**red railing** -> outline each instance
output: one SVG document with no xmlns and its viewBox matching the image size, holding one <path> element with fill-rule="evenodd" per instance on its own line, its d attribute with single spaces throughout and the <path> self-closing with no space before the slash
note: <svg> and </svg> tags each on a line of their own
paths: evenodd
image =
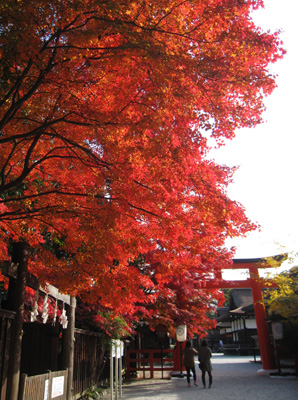
<svg viewBox="0 0 298 400">
<path fill-rule="evenodd" d="M 151 349 L 149 350 L 127 350 L 126 367 L 126 374 L 128 379 L 133 372 L 143 372 L 143 378 L 146 378 L 148 375 L 148 371 L 150 374 L 150 379 L 154 379 L 154 371 L 160 371 L 163 379 L 163 371 L 173 371 L 174 355 L 174 351 L 169 349 Z"/>
</svg>

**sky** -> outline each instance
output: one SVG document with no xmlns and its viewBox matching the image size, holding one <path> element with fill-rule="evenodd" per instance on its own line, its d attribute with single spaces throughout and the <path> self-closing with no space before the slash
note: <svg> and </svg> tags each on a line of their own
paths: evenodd
<svg viewBox="0 0 298 400">
<path fill-rule="evenodd" d="M 212 156 L 217 163 L 240 167 L 234 176 L 234 183 L 229 186 L 228 193 L 229 197 L 240 202 L 246 210 L 246 215 L 261 226 L 261 232 L 256 231 L 251 233 L 245 238 L 230 240 L 226 243 L 228 247 L 233 246 L 238 247 L 234 258 L 255 258 L 271 256 L 286 252 L 291 256 L 298 252 L 298 141 L 297 107 L 298 81 L 297 73 L 298 59 L 298 35 L 297 22 L 298 0 L 264 0 L 265 8 L 253 14 L 254 21 L 266 31 L 282 30 L 281 36 L 287 53 L 284 58 L 270 67 L 270 72 L 278 75 L 277 82 L 278 86 L 270 96 L 265 99 L 266 111 L 263 115 L 264 123 L 252 129 L 241 129 L 236 132 L 236 137 L 222 148 L 212 151 Z M 280 270 L 287 269 L 294 265 L 298 265 L 298 257 L 292 261 L 284 263 Z"/>
</svg>

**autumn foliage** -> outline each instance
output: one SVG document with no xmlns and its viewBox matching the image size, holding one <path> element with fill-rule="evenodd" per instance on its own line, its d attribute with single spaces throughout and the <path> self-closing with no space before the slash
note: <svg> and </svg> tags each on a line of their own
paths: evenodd
<svg viewBox="0 0 298 400">
<path fill-rule="evenodd" d="M 269 312 L 272 317 L 277 316 L 287 322 L 293 325 L 298 325 L 298 266 L 292 267 L 289 271 L 285 271 L 274 277 L 274 281 L 277 287 L 269 289 L 266 293 L 266 305 L 268 306 Z"/>
<path fill-rule="evenodd" d="M 68 0 L 4 0 L 0 6 L 0 146 L 0 189 L 1 259 L 7 259 L 8 240 L 26 240 L 32 247 L 31 270 L 43 281 L 49 281 L 65 292 L 81 296 L 132 321 L 137 313 L 151 319 L 152 315 L 170 325 L 175 321 L 188 321 L 193 328 L 206 320 L 204 316 L 217 292 L 199 291 L 212 272 L 232 259 L 232 252 L 224 247 L 226 238 L 244 235 L 255 227 L 246 217 L 242 206 L 226 196 L 226 187 L 232 180 L 233 169 L 218 165 L 207 159 L 210 136 L 220 144 L 233 137 L 237 127 L 252 127 L 261 122 L 264 96 L 271 93 L 275 85 L 274 77 L 268 73 L 268 65 L 284 55 L 277 33 L 264 33 L 251 21 L 250 12 L 263 4 L 258 0 L 158 0 L 154 1 Z M 203 320 L 198 321 L 194 312 L 199 312 Z"/>
</svg>

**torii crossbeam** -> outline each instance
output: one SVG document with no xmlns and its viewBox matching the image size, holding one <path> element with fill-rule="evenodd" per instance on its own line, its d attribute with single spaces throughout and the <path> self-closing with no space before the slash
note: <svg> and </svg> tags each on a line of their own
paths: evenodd
<svg viewBox="0 0 298 400">
<path fill-rule="evenodd" d="M 251 288 L 253 297 L 256 322 L 262 363 L 263 370 L 270 370 L 275 368 L 275 361 L 272 347 L 270 346 L 269 331 L 267 322 L 264 302 L 262 292 L 262 288 L 275 286 L 272 281 L 260 278 L 259 273 L 259 269 L 280 267 L 281 263 L 287 259 L 288 255 L 285 254 L 275 256 L 266 258 L 244 259 L 234 259 L 233 264 L 222 268 L 223 269 L 248 269 L 250 275 L 249 279 L 242 281 L 228 281 L 222 279 L 222 272 L 218 271 L 214 279 L 206 282 L 205 288 L 208 289 L 241 288 Z"/>
</svg>

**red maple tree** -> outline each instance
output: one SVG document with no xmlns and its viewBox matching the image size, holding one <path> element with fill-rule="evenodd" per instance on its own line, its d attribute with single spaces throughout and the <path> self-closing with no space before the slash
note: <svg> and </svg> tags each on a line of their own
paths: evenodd
<svg viewBox="0 0 298 400">
<path fill-rule="evenodd" d="M 161 299 L 157 302 L 157 293 L 168 291 L 181 280 L 177 293 L 186 285 L 197 284 L 209 274 L 230 260 L 233 253 L 224 247 L 226 238 L 244 235 L 256 226 L 246 218 L 242 205 L 227 198 L 226 187 L 231 181 L 234 170 L 207 160 L 208 137 L 214 137 L 220 144 L 233 137 L 237 127 L 252 127 L 261 122 L 264 96 L 271 93 L 275 85 L 274 77 L 268 71 L 268 65 L 284 55 L 277 33 L 263 33 L 250 18 L 250 11 L 262 5 L 259 0 L 142 1 L 54 0 L 49 3 L 35 0 L 16 2 L 8 0 L 1 6 L 0 69 L 0 170 L 1 174 L 0 189 L 1 259 L 7 258 L 7 240 L 25 240 L 34 248 L 30 269 L 43 281 L 49 281 L 63 291 L 98 301 L 103 307 L 132 315 L 140 304 L 154 303 L 164 310 Z M 132 262 L 139 254 L 148 256 L 154 252 L 154 261 L 141 270 Z M 183 317 L 183 306 L 173 302 L 177 308 L 171 315 L 172 320 Z M 190 289 L 190 298 L 198 295 L 197 286 Z M 155 271 L 150 276 L 152 265 L 159 266 Z"/>
</svg>

